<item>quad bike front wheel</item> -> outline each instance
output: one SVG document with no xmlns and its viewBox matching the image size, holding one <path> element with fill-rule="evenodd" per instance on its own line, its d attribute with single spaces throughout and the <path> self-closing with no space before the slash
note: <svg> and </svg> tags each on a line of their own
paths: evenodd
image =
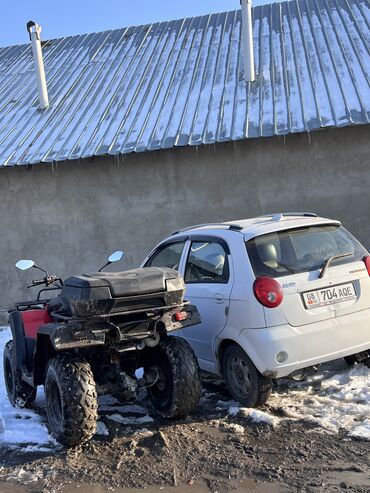
<svg viewBox="0 0 370 493">
<path fill-rule="evenodd" d="M 96 388 L 93 374 L 89 364 L 85 359 L 77 355 L 61 354 L 49 361 L 46 373 L 45 385 L 46 409 L 50 429 L 56 440 L 67 447 L 74 447 L 86 441 L 92 437 L 96 430 L 98 404 Z"/>
<path fill-rule="evenodd" d="M 15 366 L 14 355 L 13 341 L 8 341 L 4 347 L 3 356 L 3 365 L 5 386 L 10 403 L 15 407 L 24 408 L 30 407 L 34 402 L 36 398 L 37 389 L 29 385 L 21 380 L 20 375 Z"/>
<path fill-rule="evenodd" d="M 144 359 L 144 371 L 156 375 L 155 383 L 150 386 L 147 390 L 149 398 L 157 412 L 165 418 L 180 419 L 185 417 L 194 410 L 199 401 L 201 393 L 201 385 L 199 368 L 197 360 L 189 344 L 185 340 L 173 336 L 162 339 L 155 348 L 147 349 Z"/>
</svg>

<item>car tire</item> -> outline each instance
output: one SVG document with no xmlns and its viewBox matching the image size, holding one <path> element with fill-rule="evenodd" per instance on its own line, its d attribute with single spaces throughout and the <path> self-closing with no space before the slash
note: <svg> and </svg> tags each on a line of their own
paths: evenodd
<svg viewBox="0 0 370 493">
<path fill-rule="evenodd" d="M 188 343 L 184 340 L 174 336 L 163 338 L 155 348 L 146 349 L 143 356 L 144 362 L 144 372 L 156 372 L 158 377 L 157 381 L 152 385 L 147 388 L 148 396 L 156 411 L 163 417 L 171 419 L 180 419 L 184 418 L 194 410 L 200 400 L 201 392 L 201 386 L 200 373 L 198 363 L 193 351 Z"/>
<path fill-rule="evenodd" d="M 344 359 L 346 363 L 349 367 L 353 367 L 357 361 L 356 356 L 354 355 L 350 355 L 352 356 L 348 356 L 344 357 Z"/>
<path fill-rule="evenodd" d="M 73 447 L 85 442 L 95 434 L 98 408 L 96 387 L 92 371 L 88 362 L 83 357 L 67 354 L 60 354 L 49 361 L 46 373 L 45 386 L 46 408 L 49 426 L 52 434 L 58 442 L 67 447 Z"/>
<path fill-rule="evenodd" d="M 370 368 L 370 359 L 369 357 L 361 358 L 357 358 L 357 354 L 345 357 L 344 358 L 344 359 L 349 367 L 353 367 L 355 364 L 356 363 L 363 364 L 368 367 Z"/>
<path fill-rule="evenodd" d="M 235 344 L 226 349 L 223 358 L 223 372 L 227 387 L 232 397 L 243 405 L 250 408 L 260 406 L 266 403 L 271 393 L 272 385 L 272 381 L 260 374 L 251 360 L 242 348 Z"/>
<path fill-rule="evenodd" d="M 5 386 L 9 401 L 14 407 L 25 408 L 31 407 L 35 400 L 36 399 L 37 389 L 22 381 L 18 372 L 15 366 L 13 350 L 13 341 L 8 341 L 5 346 L 3 352 L 3 366 Z"/>
<path fill-rule="evenodd" d="M 368 358 L 364 360 L 363 363 L 363 364 L 369 368 L 370 368 L 370 358 Z"/>
</svg>

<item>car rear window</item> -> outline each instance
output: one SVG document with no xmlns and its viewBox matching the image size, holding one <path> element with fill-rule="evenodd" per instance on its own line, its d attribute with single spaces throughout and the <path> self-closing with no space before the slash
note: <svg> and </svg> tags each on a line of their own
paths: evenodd
<svg viewBox="0 0 370 493">
<path fill-rule="evenodd" d="M 278 277 L 309 271 L 313 271 L 322 268 L 326 260 L 333 256 L 350 253 L 348 257 L 333 260 L 330 265 L 339 265 L 362 259 L 367 253 L 363 246 L 343 227 L 336 225 L 322 225 L 275 232 L 253 238 L 246 243 L 247 251 L 256 277 L 263 275 Z"/>
</svg>

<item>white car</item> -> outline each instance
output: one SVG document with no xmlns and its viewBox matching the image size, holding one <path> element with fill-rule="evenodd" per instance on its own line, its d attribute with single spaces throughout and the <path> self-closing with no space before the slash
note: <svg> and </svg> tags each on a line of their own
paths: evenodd
<svg viewBox="0 0 370 493">
<path fill-rule="evenodd" d="M 354 360 L 370 362 L 370 256 L 366 250 L 338 221 L 319 217 L 312 213 L 280 213 L 255 218 L 225 223 L 200 225 L 178 231 L 160 243 L 148 256 L 142 265 L 170 267 L 179 271 L 186 282 L 186 298 L 196 305 L 201 315 L 201 324 L 181 331 L 179 335 L 189 342 L 198 359 L 201 369 L 224 377 L 232 397 L 248 407 L 264 404 L 270 395 L 272 379 L 297 375 L 304 369 L 342 357 L 350 357 Z"/>
</svg>

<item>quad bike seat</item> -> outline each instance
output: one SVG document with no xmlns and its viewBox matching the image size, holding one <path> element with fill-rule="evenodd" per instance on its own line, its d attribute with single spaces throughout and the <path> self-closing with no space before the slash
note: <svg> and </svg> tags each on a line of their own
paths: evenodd
<svg viewBox="0 0 370 493">
<path fill-rule="evenodd" d="M 61 293 L 61 297 L 65 307 L 71 311 L 73 315 L 82 316 L 97 315 L 120 311 L 128 311 L 141 308 L 182 304 L 184 294 L 184 283 L 178 272 L 167 268 L 150 267 L 118 272 L 109 272 L 86 275 L 72 276 L 65 281 Z"/>
<path fill-rule="evenodd" d="M 169 279 L 178 279 L 178 273 L 169 269 L 157 268 L 144 268 L 120 272 L 99 273 L 88 275 L 83 275 L 71 277 L 65 281 L 65 285 L 81 289 L 93 290 L 99 288 L 104 290 L 108 288 L 113 298 L 119 297 L 137 295 L 165 291 L 166 289 L 166 281 Z"/>
</svg>

